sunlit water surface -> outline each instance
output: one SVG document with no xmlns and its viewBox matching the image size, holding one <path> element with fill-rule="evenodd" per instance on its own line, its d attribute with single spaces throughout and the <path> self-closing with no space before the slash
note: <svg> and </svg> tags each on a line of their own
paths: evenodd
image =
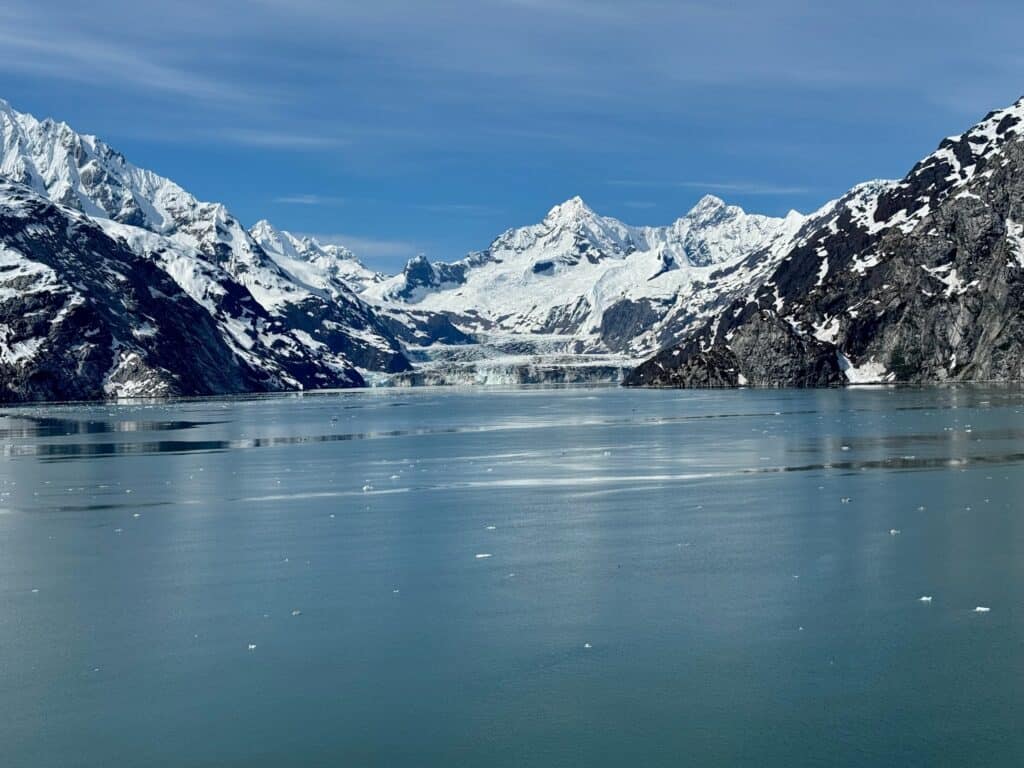
<svg viewBox="0 0 1024 768">
<path fill-rule="evenodd" d="M 1019 391 L 985 389 L 689 392 L 566 389 L 394 391 L 168 404 L 16 408 L 0 411 L 0 759 L 4 766 L 336 766 L 1024 765 L 1024 398 Z"/>
</svg>

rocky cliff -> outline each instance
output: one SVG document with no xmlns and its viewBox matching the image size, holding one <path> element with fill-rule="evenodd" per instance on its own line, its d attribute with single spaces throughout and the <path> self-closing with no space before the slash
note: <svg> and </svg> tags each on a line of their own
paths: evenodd
<svg viewBox="0 0 1024 768">
<path fill-rule="evenodd" d="M 877 182 L 859 186 L 810 221 L 769 278 L 750 296 L 737 300 L 684 339 L 639 366 L 626 378 L 626 384 L 662 386 L 809 386 L 885 382 L 1020 381 L 1024 374 L 1024 99 L 1006 109 L 993 112 L 964 134 L 946 139 L 899 182 Z"/>
</svg>

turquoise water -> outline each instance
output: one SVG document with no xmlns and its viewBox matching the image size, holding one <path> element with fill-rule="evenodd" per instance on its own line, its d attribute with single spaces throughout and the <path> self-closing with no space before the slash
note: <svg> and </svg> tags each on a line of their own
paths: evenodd
<svg viewBox="0 0 1024 768">
<path fill-rule="evenodd" d="M 21 408 L 0 410 L 0 763 L 6 766 L 338 766 L 1019 765 L 1024 763 L 1024 511 L 1024 397 L 1018 391 L 984 389 L 689 392 L 568 389 L 396 391 L 151 405 Z"/>
</svg>

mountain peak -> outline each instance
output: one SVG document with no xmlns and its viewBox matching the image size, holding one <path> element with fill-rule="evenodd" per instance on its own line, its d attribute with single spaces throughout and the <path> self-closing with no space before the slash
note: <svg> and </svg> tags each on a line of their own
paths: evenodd
<svg viewBox="0 0 1024 768">
<path fill-rule="evenodd" d="M 718 212 L 727 208 L 726 203 L 720 198 L 712 194 L 705 194 L 694 206 L 688 214 L 694 216 L 698 215 Z"/>
<path fill-rule="evenodd" d="M 250 232 L 253 236 L 260 240 L 263 237 L 276 234 L 276 228 L 266 219 L 260 219 L 251 227 Z"/>
<path fill-rule="evenodd" d="M 587 205 L 581 197 L 577 195 L 551 208 L 544 220 L 573 221 L 596 215 L 594 211 Z"/>
</svg>

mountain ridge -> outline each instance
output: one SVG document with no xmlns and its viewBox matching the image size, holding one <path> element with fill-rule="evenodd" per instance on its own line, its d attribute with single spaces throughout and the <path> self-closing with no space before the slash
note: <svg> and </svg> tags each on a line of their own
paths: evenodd
<svg viewBox="0 0 1024 768">
<path fill-rule="evenodd" d="M 652 386 L 817 386 L 896 381 L 1018 380 L 1024 377 L 1024 214 L 1024 98 L 941 143 L 898 181 L 866 181 L 808 215 L 761 216 L 707 194 L 682 216 L 666 226 L 634 226 L 598 213 L 577 195 L 557 204 L 537 223 L 505 229 L 485 248 L 450 262 L 414 257 L 397 276 L 368 270 L 348 248 L 277 228 L 264 219 L 246 229 L 222 203 L 203 203 L 172 181 L 135 165 L 95 136 L 77 133 L 65 123 L 24 115 L 0 100 L 0 397 L 19 400 L 87 392 L 92 397 L 362 386 L 366 384 L 607 380 L 631 368 L 625 383 Z M 86 317 L 107 348 L 84 346 L 67 331 L 68 317 Z M 179 305 L 194 331 L 155 315 Z M 173 339 L 195 350 L 195 362 L 171 351 Z M 162 288 L 147 296 L 137 283 L 143 273 Z M 93 265 L 74 249 L 88 241 Z M 62 388 L 51 379 L 60 372 L 71 379 Z M 48 292 L 63 300 L 61 307 L 41 299 Z M 90 278 L 77 284 L 72 264 Z M 120 282 L 131 287 L 126 297 L 117 297 Z"/>
<path fill-rule="evenodd" d="M 595 212 L 578 196 L 554 206 L 539 223 L 505 230 L 486 248 L 453 262 L 432 262 L 422 255 L 410 260 L 403 272 L 366 289 L 366 299 L 382 306 L 415 308 L 445 315 L 470 333 L 558 334 L 571 336 L 576 351 L 638 354 L 660 345 L 660 332 L 672 323 L 685 324 L 707 313 L 719 299 L 719 291 L 729 295 L 755 276 L 759 265 L 742 263 L 754 251 L 770 253 L 773 242 L 792 236 L 806 219 L 795 211 L 780 219 L 748 213 L 709 194 L 684 215 L 665 227 L 633 226 Z"/>
<path fill-rule="evenodd" d="M 389 372 L 408 370 L 410 366 L 400 344 L 382 319 L 342 282 L 334 281 L 329 292 L 296 279 L 277 263 L 222 203 L 201 202 L 173 181 L 135 165 L 95 136 L 78 134 L 65 123 L 17 112 L 5 102 L 0 107 L 0 173 L 50 199 L 104 222 L 109 233 L 141 248 L 140 254 L 148 258 L 175 251 L 179 270 L 171 274 L 184 278 L 216 274 L 217 290 L 186 278 L 180 285 L 202 303 L 230 282 L 235 284 L 226 294 L 249 293 L 243 304 L 255 302 L 271 321 L 273 338 L 264 339 L 266 349 L 278 348 L 277 357 L 315 355 L 331 368 Z M 246 313 L 235 301 L 213 310 L 226 338 L 237 337 L 237 324 L 247 322 L 238 312 Z M 323 258 L 341 261 L 342 252 L 321 249 Z M 149 231 L 160 240 L 134 234 L 131 229 Z M 300 386 L 318 386 L 318 378 L 299 382 Z M 362 383 L 362 376 L 345 378 Z M 191 260 L 195 263 L 183 268 L 182 262 Z"/>
<path fill-rule="evenodd" d="M 1024 201 L 1024 105 L 1024 98 L 1004 109 L 994 110 L 964 133 L 946 138 L 899 181 L 856 187 L 840 200 L 835 217 L 804 234 L 758 291 L 730 307 L 677 344 L 646 361 L 627 377 L 626 384 L 656 386 L 824 386 L 885 382 L 1018 381 L 1024 378 L 1024 248 L 1021 209 Z"/>
</svg>

